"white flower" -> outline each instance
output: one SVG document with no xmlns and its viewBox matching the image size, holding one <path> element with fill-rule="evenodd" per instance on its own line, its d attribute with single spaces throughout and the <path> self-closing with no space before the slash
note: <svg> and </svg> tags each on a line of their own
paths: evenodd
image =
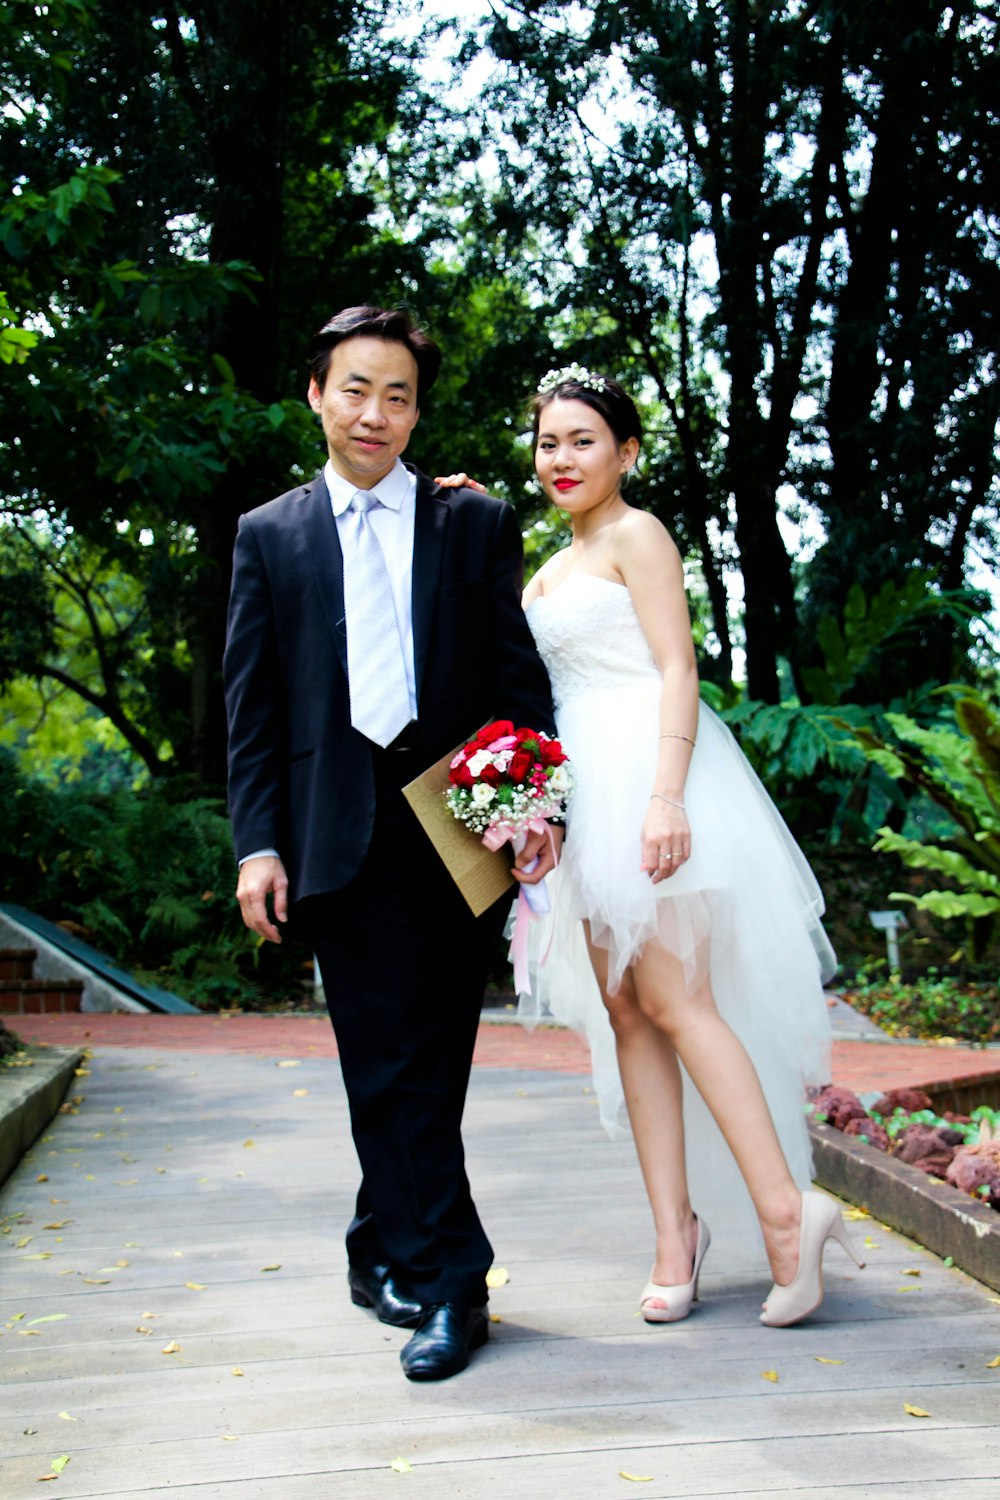
<svg viewBox="0 0 1000 1500">
<path fill-rule="evenodd" d="M 474 786 L 471 793 L 473 805 L 478 808 L 484 808 L 492 802 L 496 795 L 495 788 L 482 782 Z"/>
<path fill-rule="evenodd" d="M 548 789 L 554 792 L 563 793 L 569 790 L 570 782 L 565 763 L 553 768 L 552 776 L 548 779 Z"/>
<path fill-rule="evenodd" d="M 493 758 L 489 751 L 485 750 L 481 750 L 467 760 L 468 768 L 473 778 L 478 777 L 486 766 L 493 764 Z"/>
</svg>

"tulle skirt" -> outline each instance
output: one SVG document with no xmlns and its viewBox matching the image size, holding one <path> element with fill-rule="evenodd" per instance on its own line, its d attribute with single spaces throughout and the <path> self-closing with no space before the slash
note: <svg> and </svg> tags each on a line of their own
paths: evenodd
<svg viewBox="0 0 1000 1500">
<path fill-rule="evenodd" d="M 821 924 L 823 901 L 816 880 L 785 824 L 725 725 L 702 703 L 684 800 L 692 833 L 692 856 L 672 877 L 654 886 L 640 868 L 640 833 L 656 768 L 661 683 L 658 675 L 640 683 L 576 695 L 559 708 L 559 737 L 572 759 L 577 778 L 560 868 L 549 878 L 553 913 L 534 924 L 532 935 L 532 993 L 519 999 L 519 1018 L 528 1026 L 550 1017 L 587 1034 L 601 1119 L 610 1136 L 628 1135 L 628 1122 L 610 1022 L 590 963 L 582 922 L 587 919 L 594 942 L 607 951 L 612 991 L 647 943 L 656 943 L 679 959 L 689 992 L 709 979 L 718 1011 L 744 1044 L 756 1070 L 792 1174 L 802 1188 L 811 1180 L 811 1155 L 804 1113 L 806 1086 L 829 1082 L 829 1019 L 822 981 L 832 975 L 836 961 Z M 691 1080 L 684 1074 L 684 1129 L 689 1185 L 694 1209 L 705 1216 L 726 1266 L 760 1264 L 764 1254 L 753 1207 L 732 1154 Z"/>
</svg>

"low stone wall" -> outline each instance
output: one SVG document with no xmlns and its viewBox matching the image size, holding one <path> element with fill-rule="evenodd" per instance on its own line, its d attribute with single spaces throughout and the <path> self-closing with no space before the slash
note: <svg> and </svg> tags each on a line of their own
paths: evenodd
<svg viewBox="0 0 1000 1500">
<path fill-rule="evenodd" d="M 868 1211 L 873 1218 L 912 1238 L 941 1257 L 950 1257 L 956 1266 L 1000 1292 L 1000 1213 L 911 1165 L 895 1159 L 864 1142 L 824 1124 L 810 1123 L 816 1181 L 824 1188 Z"/>
</svg>

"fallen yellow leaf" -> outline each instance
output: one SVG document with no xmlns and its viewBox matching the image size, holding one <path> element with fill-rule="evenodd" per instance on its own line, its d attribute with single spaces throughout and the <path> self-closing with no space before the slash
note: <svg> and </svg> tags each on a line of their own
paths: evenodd
<svg viewBox="0 0 1000 1500">
<path fill-rule="evenodd" d="M 654 1476 L 634 1474 L 628 1471 L 619 1471 L 619 1478 L 633 1482 L 651 1482 Z"/>
<path fill-rule="evenodd" d="M 298 1098 L 307 1097 L 309 1094 L 309 1089 L 301 1088 L 292 1091 L 292 1096 Z"/>
<path fill-rule="evenodd" d="M 44 1230 L 60 1230 L 74 1221 L 68 1220 L 58 1221 L 42 1226 Z"/>
<path fill-rule="evenodd" d="M 761 1372 L 761 1377 L 775 1384 L 779 1383 L 779 1376 L 777 1370 L 769 1370 L 767 1371 Z"/>
<path fill-rule="evenodd" d="M 188 1281 L 183 1285 L 190 1290 L 202 1290 L 206 1289 L 206 1284 L 197 1283 L 192 1281 Z"/>
<path fill-rule="evenodd" d="M 904 1269 L 902 1274 L 913 1277 L 921 1277 L 921 1270 L 914 1268 Z"/>
<path fill-rule="evenodd" d="M 59 1411 L 58 1416 L 62 1419 L 72 1421 L 77 1421 L 78 1419 L 74 1417 L 66 1411 Z"/>
<path fill-rule="evenodd" d="M 913 1292 L 921 1288 L 911 1285 L 905 1285 L 896 1288 L 896 1292 L 902 1293 Z"/>
<path fill-rule="evenodd" d="M 67 1313 L 61 1312 L 37 1317 L 29 1320 L 27 1326 L 31 1326 L 63 1320 L 68 1317 Z"/>
<path fill-rule="evenodd" d="M 229 1442 L 236 1441 L 240 1440 L 237 1435 L 224 1434 L 226 1435 L 221 1435 L 221 1440 Z"/>
<path fill-rule="evenodd" d="M 85 1284 L 96 1285 L 106 1285 L 110 1284 L 111 1278 L 93 1278 L 83 1277 L 82 1279 Z"/>
<path fill-rule="evenodd" d="M 931 1416 L 929 1412 L 919 1407 L 904 1402 L 903 1407 L 905 1413 L 916 1418 L 927 1418 Z"/>
<path fill-rule="evenodd" d="M 281 1262 L 260 1267 L 262 1272 L 275 1272 L 281 1270 Z"/>
<path fill-rule="evenodd" d="M 502 1318 L 496 1314 L 489 1314 L 489 1321 L 492 1323 L 498 1324 L 502 1322 Z"/>
<path fill-rule="evenodd" d="M 1000 1368 L 1000 1354 L 986 1364 L 986 1368 L 991 1369 Z"/>
<path fill-rule="evenodd" d="M 244 1373 L 243 1369 L 237 1365 L 232 1368 L 232 1375 L 236 1377 L 243 1377 Z"/>
<path fill-rule="evenodd" d="M 845 1362 L 839 1359 L 835 1359 L 819 1356 L 814 1356 L 816 1362 L 829 1365 L 841 1365 Z"/>
<path fill-rule="evenodd" d="M 161 1352 L 168 1355 L 180 1352 L 182 1347 L 177 1341 L 171 1340 L 168 1344 L 164 1346 Z"/>
<path fill-rule="evenodd" d="M 244 1149 L 253 1148 L 256 1143 L 252 1138 L 248 1138 L 243 1144 Z"/>
<path fill-rule="evenodd" d="M 41 1183 L 49 1182 L 49 1178 L 47 1174 L 41 1173 L 36 1178 L 36 1182 Z"/>
<path fill-rule="evenodd" d="M 412 1471 L 412 1465 L 406 1458 L 398 1457 L 392 1461 L 390 1467 L 394 1472 L 401 1473 L 407 1473 Z"/>
<path fill-rule="evenodd" d="M 868 1249 L 880 1249 L 881 1245 L 874 1240 L 872 1236 L 869 1235 L 865 1237 L 864 1246 Z"/>
<path fill-rule="evenodd" d="M 277 1066 L 280 1068 L 291 1068 L 301 1066 L 300 1060 L 288 1059 L 282 1059 L 277 1062 Z"/>
<path fill-rule="evenodd" d="M 153 1331 L 152 1328 L 147 1327 L 140 1324 L 136 1327 L 135 1331 L 140 1334 L 145 1335 L 151 1335 Z"/>
<path fill-rule="evenodd" d="M 509 1274 L 505 1267 L 493 1267 L 486 1273 L 486 1285 L 490 1288 L 499 1288 L 509 1283 Z"/>
<path fill-rule="evenodd" d="M 842 1218 L 847 1221 L 860 1221 L 870 1218 L 868 1211 L 859 1207 L 855 1207 L 842 1212 Z"/>
</svg>

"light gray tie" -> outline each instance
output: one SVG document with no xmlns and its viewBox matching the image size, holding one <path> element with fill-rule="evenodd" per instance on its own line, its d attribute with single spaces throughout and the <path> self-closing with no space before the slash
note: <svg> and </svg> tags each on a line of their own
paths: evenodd
<svg viewBox="0 0 1000 1500">
<path fill-rule="evenodd" d="M 357 491 L 349 506 L 354 520 L 353 540 L 344 571 L 344 582 L 351 722 L 362 734 L 381 746 L 388 746 L 409 723 L 411 715 L 402 644 L 385 557 L 368 513 L 382 502 L 368 491 Z"/>
</svg>

